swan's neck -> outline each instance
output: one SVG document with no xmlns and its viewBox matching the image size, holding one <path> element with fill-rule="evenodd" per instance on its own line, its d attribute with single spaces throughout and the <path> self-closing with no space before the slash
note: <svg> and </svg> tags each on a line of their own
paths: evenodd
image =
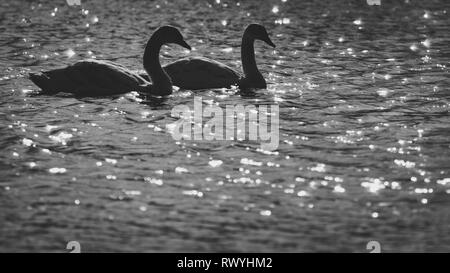
<svg viewBox="0 0 450 273">
<path fill-rule="evenodd" d="M 153 37 L 148 41 L 145 50 L 143 60 L 144 68 L 152 81 L 152 86 L 151 90 L 154 95 L 167 95 L 172 93 L 172 83 L 170 78 L 161 66 L 159 59 L 159 53 L 161 48 L 163 44 L 160 40 Z"/>
<path fill-rule="evenodd" d="M 250 79 L 252 79 L 261 78 L 262 76 L 257 67 L 255 58 L 254 47 L 254 39 L 250 37 L 247 33 L 244 33 L 242 40 L 241 47 L 241 59 L 245 78 Z"/>
</svg>

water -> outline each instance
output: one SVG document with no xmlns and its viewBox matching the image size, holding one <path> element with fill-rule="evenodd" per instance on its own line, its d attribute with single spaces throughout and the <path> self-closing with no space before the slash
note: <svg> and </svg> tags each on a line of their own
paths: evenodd
<svg viewBox="0 0 450 273">
<path fill-rule="evenodd" d="M 7 1 L 0 2 L 0 131 L 0 251 L 64 252 L 68 241 L 79 240 L 83 251 L 278 251 L 284 252 L 325 251 L 365 252 L 367 241 L 378 240 L 383 251 L 449 251 L 450 141 L 449 95 L 450 22 L 448 1 L 382 1 L 381 6 L 370 6 L 364 1 L 243 1 L 238 4 L 232 1 L 82 1 L 82 6 L 69 6 L 63 1 Z M 195 92 L 182 91 L 165 100 L 139 101 L 129 94 L 112 98 L 74 98 L 70 96 L 32 96 L 36 88 L 26 77 L 28 71 L 52 69 L 87 57 L 116 61 L 132 69 L 141 69 L 144 44 L 156 27 L 169 23 L 180 28 L 194 50 L 189 54 L 175 45 L 162 50 L 163 63 L 189 55 L 204 55 L 240 68 L 240 39 L 243 28 L 250 22 L 260 22 L 266 26 L 277 48 L 273 50 L 259 41 L 256 46 L 258 65 L 269 83 L 268 88 L 251 95 L 241 95 L 232 90 L 207 90 L 200 93 L 204 101 L 226 104 L 278 104 L 280 108 L 280 145 L 275 154 L 262 153 L 255 141 L 175 141 L 165 128 L 175 120 L 170 113 L 175 105 L 193 106 Z"/>
</svg>

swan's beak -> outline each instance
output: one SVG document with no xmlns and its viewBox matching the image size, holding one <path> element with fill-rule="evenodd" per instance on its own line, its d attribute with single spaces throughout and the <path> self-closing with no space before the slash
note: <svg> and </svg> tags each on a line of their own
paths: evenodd
<svg viewBox="0 0 450 273">
<path fill-rule="evenodd" d="M 191 50 L 191 48 L 183 39 L 181 42 L 177 43 L 179 45 L 189 50 Z"/>
<path fill-rule="evenodd" d="M 277 47 L 275 45 L 267 35 L 266 39 L 262 40 L 269 45 L 274 48 Z"/>
</svg>

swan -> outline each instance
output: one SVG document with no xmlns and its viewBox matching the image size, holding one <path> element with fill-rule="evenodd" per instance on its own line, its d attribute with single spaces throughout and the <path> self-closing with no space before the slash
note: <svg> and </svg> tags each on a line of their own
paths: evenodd
<svg viewBox="0 0 450 273">
<path fill-rule="evenodd" d="M 254 44 L 255 39 L 263 41 L 272 47 L 276 47 L 270 39 L 265 27 L 259 24 L 251 24 L 246 27 L 242 38 L 241 49 L 241 58 L 243 71 L 243 75 L 232 68 L 222 63 L 203 57 L 191 57 L 180 59 L 163 67 L 172 80 L 173 84 L 183 89 L 188 89 L 192 90 L 214 88 L 228 88 L 234 85 L 238 85 L 240 89 L 259 88 L 266 88 L 266 82 L 263 76 L 258 69 L 255 61 Z"/>
<path fill-rule="evenodd" d="M 89 96 L 98 96 L 111 95 L 125 93 L 132 91 L 145 92 L 146 94 L 159 96 L 170 95 L 172 92 L 172 83 L 170 78 L 160 65 L 159 56 L 160 48 L 165 44 L 171 43 L 179 45 L 190 50 L 192 49 L 185 41 L 179 30 L 171 26 L 162 26 L 155 31 L 148 41 L 146 45 L 143 57 L 143 64 L 144 68 L 152 82 L 152 84 L 137 74 L 130 71 L 122 65 L 110 61 L 90 60 L 83 60 L 63 68 L 42 72 L 29 74 L 29 79 L 46 93 L 54 94 L 60 92 L 68 92 L 76 95 Z"/>
</svg>

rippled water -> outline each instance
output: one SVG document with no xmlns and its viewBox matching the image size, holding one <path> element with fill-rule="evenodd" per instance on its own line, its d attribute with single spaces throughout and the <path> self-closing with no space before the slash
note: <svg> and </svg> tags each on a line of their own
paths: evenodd
<svg viewBox="0 0 450 273">
<path fill-rule="evenodd" d="M 63 1 L 8 1 L 0 1 L 0 251 L 65 251 L 67 241 L 80 241 L 83 251 L 330 251 L 366 252 L 367 241 L 378 240 L 383 251 L 449 251 L 450 144 L 449 91 L 450 32 L 449 1 L 382 1 L 381 6 L 370 6 L 364 1 L 197 1 L 82 1 L 82 7 L 70 7 Z M 175 105 L 193 106 L 195 93 L 183 90 L 164 100 L 139 101 L 129 94 L 113 98 L 74 98 L 70 96 L 34 96 L 29 92 L 38 89 L 25 77 L 29 71 L 48 70 L 86 57 L 117 61 L 132 69 L 141 69 L 144 43 L 158 26 L 169 24 L 179 27 L 195 50 L 189 53 L 175 46 L 162 48 L 163 63 L 190 55 L 203 55 L 240 67 L 240 38 L 243 28 L 250 22 L 260 22 L 266 26 L 277 48 L 273 50 L 259 41 L 256 46 L 257 61 L 269 84 L 267 89 L 245 96 L 230 90 L 207 90 L 200 93 L 204 101 L 226 104 L 278 104 L 280 108 L 280 146 L 274 154 L 259 151 L 259 143 L 248 141 L 175 141 L 164 128 L 175 120 L 170 113 Z"/>
</svg>

